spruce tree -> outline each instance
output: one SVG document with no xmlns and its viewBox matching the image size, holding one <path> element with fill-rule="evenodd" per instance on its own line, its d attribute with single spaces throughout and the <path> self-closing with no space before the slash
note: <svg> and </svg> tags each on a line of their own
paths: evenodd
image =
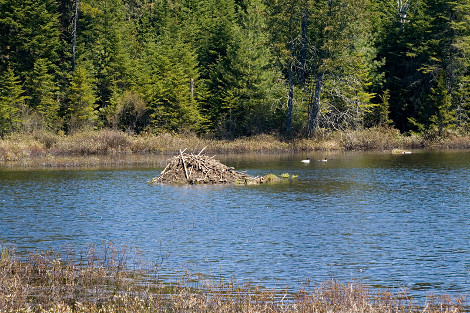
<svg viewBox="0 0 470 313">
<path fill-rule="evenodd" d="M 84 66 L 78 65 L 72 75 L 71 81 L 68 90 L 67 126 L 69 132 L 71 132 L 83 129 L 94 129 L 97 125 L 98 118 L 97 103 L 98 97 L 97 99 L 95 88 L 96 85 L 93 77 Z"/>
<path fill-rule="evenodd" d="M 35 63 L 29 85 L 31 89 L 31 105 L 40 115 L 43 119 L 47 129 L 56 129 L 61 125 L 58 125 L 59 116 L 58 115 L 60 105 L 58 101 L 58 91 L 59 89 L 55 81 L 54 76 L 48 71 L 51 66 L 49 61 L 45 59 L 38 59 Z"/>
<path fill-rule="evenodd" d="M 453 13 L 453 19 L 450 21 L 453 33 L 455 36 L 452 44 L 454 60 L 453 65 L 452 94 L 451 94 L 453 106 L 456 112 L 455 119 L 457 126 L 464 130 L 468 131 L 470 124 L 470 0 L 460 0 L 451 2 Z"/>
<path fill-rule="evenodd" d="M 105 108 L 112 104 L 112 100 L 117 94 L 121 94 L 131 86 L 133 72 L 131 64 L 131 52 L 135 47 L 133 38 L 129 32 L 134 29 L 133 24 L 126 19 L 126 8 L 121 0 L 116 1 L 112 0 L 80 0 L 80 19 L 78 24 L 77 51 L 77 61 L 91 61 L 93 66 L 92 70 L 95 78 L 96 88 L 100 108 Z"/>
<path fill-rule="evenodd" d="M 23 83 L 31 76 L 35 64 L 38 59 L 45 59 L 52 64 L 57 65 L 58 60 L 59 40 L 59 22 L 55 0 L 0 0 L 0 54 L 4 60 L 0 64 L 0 70 L 5 71 L 9 68 L 13 68 Z M 29 89 L 28 85 L 25 89 Z"/>
<path fill-rule="evenodd" d="M 199 85 L 199 77 L 196 56 L 190 43 L 186 43 L 177 27 L 169 27 L 162 35 L 155 39 L 150 38 L 145 47 L 139 69 L 137 89 L 146 102 L 151 125 L 155 131 L 200 131 L 204 121 L 203 117 L 200 112 L 199 103 L 204 93 Z"/>
<path fill-rule="evenodd" d="M 207 94 L 201 106 L 203 113 L 208 119 L 208 127 L 213 130 L 217 129 L 223 131 L 224 120 L 229 110 L 224 102 L 224 98 L 226 98 L 226 92 L 231 89 L 240 77 L 237 77 L 234 66 L 233 57 L 236 56 L 239 43 L 236 37 L 236 14 L 235 5 L 233 0 L 198 0 L 196 6 L 197 9 L 195 18 L 200 22 L 194 30 L 193 43 L 197 53 L 197 59 L 199 66 L 201 79 L 204 84 L 204 90 L 207 90 Z"/>
<path fill-rule="evenodd" d="M 23 90 L 18 77 L 14 73 L 13 69 L 9 68 L 0 77 L 0 135 L 3 139 L 3 135 L 18 129 L 22 122 L 20 113 L 24 106 L 27 98 L 24 94 L 24 90 Z"/>
<path fill-rule="evenodd" d="M 260 1 L 244 1 L 243 9 L 239 9 L 239 26 L 235 28 L 239 44 L 237 50 L 231 50 L 230 58 L 233 63 L 232 67 L 238 78 L 226 91 L 223 99 L 226 112 L 224 128 L 233 136 L 249 136 L 257 133 L 268 132 L 275 129 L 279 123 L 282 95 L 281 74 L 274 66 L 274 59 L 268 45 L 268 40 L 265 5 Z"/>
</svg>

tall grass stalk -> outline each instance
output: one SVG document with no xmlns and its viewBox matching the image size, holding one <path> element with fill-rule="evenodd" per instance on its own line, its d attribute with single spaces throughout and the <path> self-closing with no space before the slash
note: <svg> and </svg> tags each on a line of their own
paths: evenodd
<svg viewBox="0 0 470 313">
<path fill-rule="evenodd" d="M 206 279 L 201 275 L 184 275 L 178 284 L 166 284 L 157 280 L 143 267 L 131 270 L 127 265 L 129 260 L 135 261 L 135 256 L 130 256 L 130 249 L 117 249 L 111 245 L 106 244 L 99 254 L 94 246 L 84 253 L 77 254 L 72 248 L 62 254 L 50 252 L 32 254 L 22 258 L 14 253 L 0 260 L 0 312 L 195 312 L 248 312 L 400 312 L 464 312 L 467 308 L 463 298 L 439 297 L 430 297 L 423 305 L 418 305 L 406 294 L 394 294 L 388 291 L 372 289 L 358 282 L 345 284 L 334 281 L 327 281 L 311 289 L 300 291 L 294 294 L 282 289 L 272 290 L 248 284 L 238 284 L 232 281 L 215 283 Z"/>
</svg>

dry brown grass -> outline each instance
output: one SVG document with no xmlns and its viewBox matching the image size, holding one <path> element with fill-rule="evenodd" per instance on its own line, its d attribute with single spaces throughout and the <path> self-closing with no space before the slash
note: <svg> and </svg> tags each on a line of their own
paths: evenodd
<svg viewBox="0 0 470 313">
<path fill-rule="evenodd" d="M 62 135 L 44 132 L 32 134 L 12 134 L 0 140 L 0 162 L 23 161 L 30 159 L 48 157 L 96 156 L 109 155 L 138 154 L 175 154 L 181 149 L 197 152 L 205 147 L 207 153 L 219 154 L 232 153 L 278 153 L 323 150 L 383 150 L 425 148 L 470 148 L 470 135 L 454 133 L 449 133 L 444 137 L 438 137 L 403 136 L 397 130 L 388 128 L 371 128 L 362 130 L 339 132 L 325 132 L 312 139 L 298 138 L 287 141 L 279 137 L 271 135 L 260 135 L 232 140 L 218 140 L 203 138 L 194 134 L 174 134 L 164 133 L 156 135 L 150 134 L 131 135 L 117 130 L 105 129 L 97 131 L 84 131 L 66 135 Z"/>
<path fill-rule="evenodd" d="M 270 290 L 248 284 L 240 285 L 233 282 L 225 282 L 214 283 L 204 280 L 202 275 L 182 277 L 180 283 L 173 285 L 163 284 L 141 267 L 137 270 L 129 270 L 127 265 L 129 249 L 115 249 L 112 245 L 106 244 L 98 259 L 96 249 L 92 247 L 82 255 L 77 255 L 71 250 L 62 255 L 53 253 L 37 253 L 21 258 L 10 250 L 3 248 L 0 260 L 0 312 L 194 312 L 244 312 L 248 313 L 263 312 L 368 312 L 372 313 L 413 312 L 464 312 L 467 308 L 463 298 L 454 299 L 448 296 L 438 297 L 430 297 L 424 304 L 417 306 L 407 294 L 394 294 L 385 290 L 376 290 L 356 282 L 347 284 L 331 281 L 324 282 L 315 288 L 293 294 L 283 290 Z"/>
<path fill-rule="evenodd" d="M 422 148 L 423 144 L 422 139 L 416 136 L 417 135 L 405 136 L 401 135 L 398 130 L 390 128 L 370 128 L 366 129 L 353 131 L 347 131 L 339 134 L 340 136 L 339 141 L 344 150 L 391 150 L 400 148 L 405 149 Z"/>
</svg>

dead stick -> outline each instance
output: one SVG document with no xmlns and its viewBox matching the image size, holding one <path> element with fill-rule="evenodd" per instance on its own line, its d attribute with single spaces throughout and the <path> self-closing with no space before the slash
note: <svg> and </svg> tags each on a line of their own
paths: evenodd
<svg viewBox="0 0 470 313">
<path fill-rule="evenodd" d="M 202 154 L 201 153 L 205 150 L 207 146 L 203 147 L 202 149 L 198 154 L 198 156 Z"/>
<path fill-rule="evenodd" d="M 170 165 L 172 163 L 167 164 L 167 165 L 163 171 L 161 172 L 160 176 L 163 175 Z"/>
<path fill-rule="evenodd" d="M 189 179 L 189 178 L 185 162 L 183 154 L 184 153 L 180 150 L 182 162 L 183 162 L 184 172 L 185 170 L 185 176 L 188 181 Z"/>
</svg>

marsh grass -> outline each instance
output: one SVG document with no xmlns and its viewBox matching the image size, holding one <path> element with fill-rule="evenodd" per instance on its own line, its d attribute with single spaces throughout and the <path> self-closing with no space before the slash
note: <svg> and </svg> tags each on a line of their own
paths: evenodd
<svg viewBox="0 0 470 313">
<path fill-rule="evenodd" d="M 96 131 L 82 131 L 67 135 L 44 132 L 28 133 L 14 133 L 0 140 L 0 161 L 7 162 L 43 158 L 50 158 L 49 162 L 53 163 L 55 158 L 81 156 L 125 155 L 134 154 L 156 154 L 169 155 L 177 153 L 181 149 L 197 152 L 205 147 L 205 153 L 212 154 L 241 153 L 283 153 L 312 151 L 353 150 L 383 150 L 425 148 L 470 148 L 470 135 L 455 133 L 447 133 L 445 137 L 434 137 L 413 135 L 409 136 L 401 135 L 397 130 L 389 128 L 371 128 L 362 130 L 338 132 L 320 132 L 316 137 L 311 139 L 299 138 L 288 140 L 272 135 L 260 135 L 232 140 L 218 140 L 200 137 L 193 133 L 183 134 L 171 134 L 167 133 L 134 135 L 111 129 L 104 129 Z"/>
<path fill-rule="evenodd" d="M 132 254 L 129 248 L 118 249 L 107 243 L 98 250 L 94 245 L 83 253 L 78 253 L 71 249 L 62 254 L 52 252 L 36 253 L 21 257 L 11 249 L 2 247 L 0 262 L 0 312 L 195 312 L 248 312 L 426 312 L 464 312 L 466 308 L 463 298 L 440 297 L 434 296 L 428 298 L 424 304 L 417 306 L 406 293 L 394 294 L 388 291 L 372 289 L 358 282 L 343 284 L 336 281 L 326 281 L 314 287 L 293 293 L 285 289 L 268 289 L 248 284 L 239 284 L 234 281 L 219 281 L 215 282 L 200 274 L 192 275 L 186 273 L 176 284 L 164 284 L 141 263 L 136 269 L 136 253 Z"/>
</svg>

